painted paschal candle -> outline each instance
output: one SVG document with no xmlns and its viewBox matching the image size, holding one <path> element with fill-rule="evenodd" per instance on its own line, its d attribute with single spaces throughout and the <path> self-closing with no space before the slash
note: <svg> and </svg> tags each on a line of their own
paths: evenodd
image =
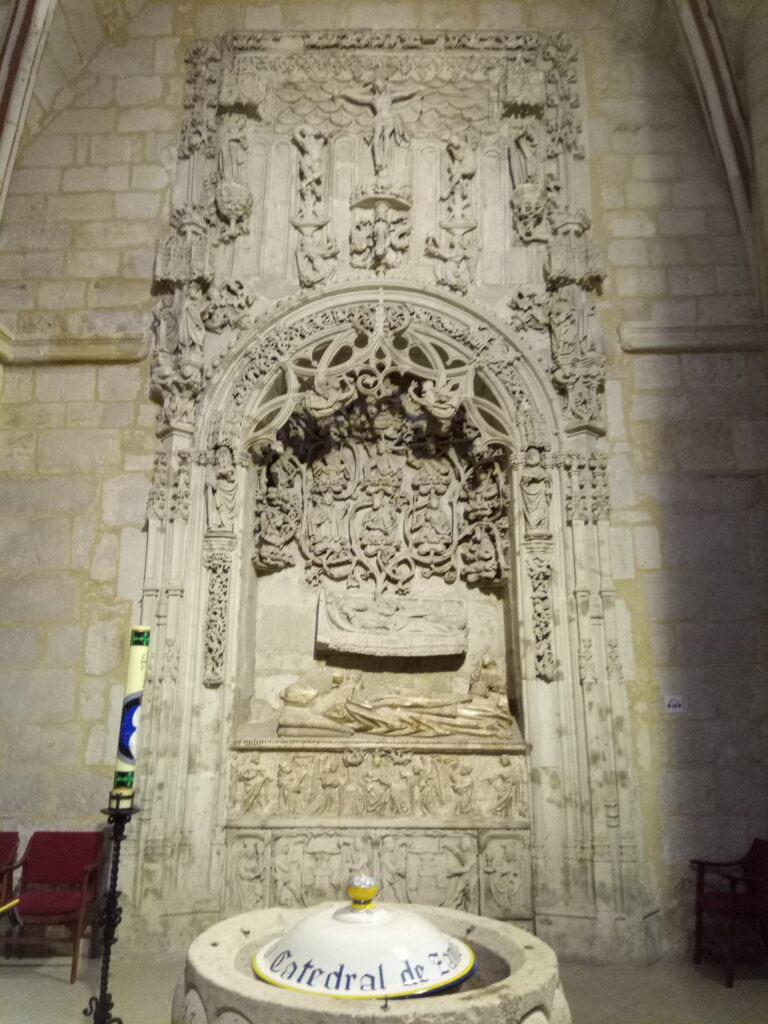
<svg viewBox="0 0 768 1024">
<path fill-rule="evenodd" d="M 133 792 L 136 757 L 136 747 L 141 703 L 145 682 L 150 631 L 148 627 L 134 626 L 131 630 L 127 677 L 123 700 L 119 732 L 117 757 L 113 785 L 113 793 L 118 793 L 122 796 L 128 796 Z"/>
</svg>

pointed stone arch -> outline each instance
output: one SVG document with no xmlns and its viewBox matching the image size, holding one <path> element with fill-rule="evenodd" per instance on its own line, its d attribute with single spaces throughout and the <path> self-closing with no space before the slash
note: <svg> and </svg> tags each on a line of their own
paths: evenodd
<svg viewBox="0 0 768 1024">
<path fill-rule="evenodd" d="M 419 857 L 446 857 L 466 866 L 468 886 L 453 894 L 488 913 L 530 921 L 552 937 L 572 929 L 577 907 L 583 939 L 615 951 L 616 919 L 642 917 L 637 828 L 626 754 L 613 728 L 625 712 L 614 596 L 608 559 L 605 460 L 595 434 L 567 432 L 561 400 L 530 349 L 492 316 L 465 300 L 401 282 L 344 285 L 277 307 L 244 332 L 208 370 L 192 423 L 164 433 L 151 497 L 144 609 L 157 639 L 148 695 L 144 788 L 135 891 L 137 906 L 148 926 L 157 930 L 168 915 L 181 914 L 190 932 L 233 906 L 245 887 L 263 902 L 280 902 L 291 870 L 300 877 L 310 861 L 349 870 L 363 846 L 405 899 L 419 876 Z M 394 823 L 386 817 L 342 834 L 321 814 L 307 817 L 297 788 L 292 797 L 281 738 L 243 737 L 243 678 L 255 678 L 259 649 L 256 606 L 267 607 L 277 585 L 270 581 L 256 598 L 253 572 L 254 494 L 259 472 L 253 455 L 312 400 L 333 408 L 345 386 L 373 367 L 383 381 L 391 373 L 426 406 L 425 381 L 444 388 L 446 401 L 459 399 L 481 444 L 504 448 L 510 558 L 503 607 L 514 667 L 513 702 L 525 735 L 469 738 L 467 775 L 485 795 L 475 808 L 461 803 L 459 771 L 437 742 L 408 754 L 416 772 L 434 755 L 455 809 L 430 830 L 406 817 Z M 307 772 L 331 785 L 346 739 L 309 737 L 299 743 Z M 354 786 L 371 788 L 371 808 L 382 758 L 397 758 L 390 745 L 354 775 Z M 505 778 L 503 810 L 488 800 L 494 778 Z M 626 932 L 626 955 L 642 955 L 642 933 Z M 190 888 L 211 896 L 190 904 Z M 419 406 L 413 421 L 436 414 Z M 514 880 L 504 874 L 511 859 L 517 866 Z M 402 878 L 393 864 L 403 856 Z"/>
</svg>

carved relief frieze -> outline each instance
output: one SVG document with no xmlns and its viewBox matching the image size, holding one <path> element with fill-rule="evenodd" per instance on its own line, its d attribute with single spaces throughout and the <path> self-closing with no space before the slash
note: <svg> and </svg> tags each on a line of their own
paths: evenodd
<svg viewBox="0 0 768 1024">
<path fill-rule="evenodd" d="M 227 906 L 235 910 L 255 909 L 262 906 L 308 907 L 323 901 L 343 899 L 344 879 L 361 872 L 373 874 L 379 882 L 382 900 L 397 903 L 418 903 L 453 908 L 503 919 L 526 919 L 532 915 L 529 843 L 525 832 L 439 829 L 412 830 L 303 828 L 250 829 L 231 833 L 228 840 Z"/>
<path fill-rule="evenodd" d="M 311 752 L 295 749 L 234 750 L 232 754 L 230 818 L 238 822 L 275 820 L 299 814 L 305 819 L 358 821 L 362 819 L 423 819 L 481 824 L 490 821 L 524 828 L 529 819 L 526 763 L 523 754 L 471 753 L 453 749 L 445 753 L 425 752 L 416 748 L 368 747 L 350 744 L 347 750 L 329 748 Z"/>
</svg>

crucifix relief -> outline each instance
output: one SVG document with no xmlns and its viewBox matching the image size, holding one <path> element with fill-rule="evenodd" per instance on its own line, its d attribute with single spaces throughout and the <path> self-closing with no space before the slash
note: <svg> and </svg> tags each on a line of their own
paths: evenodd
<svg viewBox="0 0 768 1024">
<path fill-rule="evenodd" d="M 370 84 L 368 91 L 343 92 L 339 94 L 343 99 L 355 104 L 368 107 L 373 113 L 373 126 L 366 139 L 371 148 L 375 178 L 381 181 L 387 180 L 391 170 L 394 145 L 408 145 L 411 139 L 395 110 L 395 104 L 402 103 L 420 94 L 419 90 L 390 91 L 388 83 L 379 77 L 375 77 Z"/>
</svg>

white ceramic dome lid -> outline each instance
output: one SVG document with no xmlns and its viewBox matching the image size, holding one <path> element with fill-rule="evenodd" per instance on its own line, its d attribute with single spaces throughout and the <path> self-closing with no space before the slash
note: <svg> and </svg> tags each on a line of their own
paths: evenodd
<svg viewBox="0 0 768 1024">
<path fill-rule="evenodd" d="M 342 998 L 400 998 L 430 993 L 458 984 L 474 972 L 475 954 L 464 942 L 443 933 L 419 915 L 396 906 L 380 906 L 373 903 L 377 890 L 376 883 L 369 876 L 355 876 L 346 888 L 352 903 L 338 907 L 326 907 L 309 914 L 282 936 L 269 942 L 254 954 L 252 965 L 257 976 L 266 982 L 298 992 Z"/>
</svg>

